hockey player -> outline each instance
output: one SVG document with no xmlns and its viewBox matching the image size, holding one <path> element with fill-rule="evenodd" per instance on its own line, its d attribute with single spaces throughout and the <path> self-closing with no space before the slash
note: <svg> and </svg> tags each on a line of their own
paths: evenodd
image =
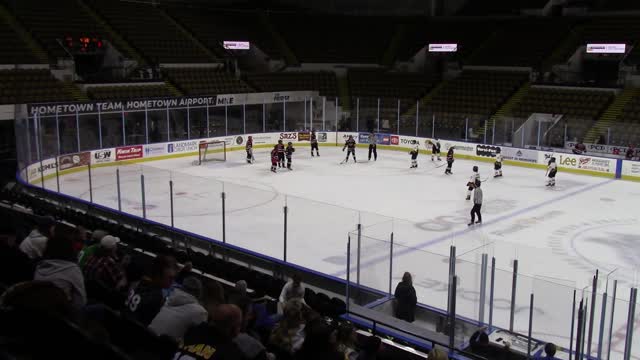
<svg viewBox="0 0 640 360">
<path fill-rule="evenodd" d="M 555 178 L 557 171 L 557 166 L 555 157 L 551 157 L 548 163 L 548 167 L 547 172 L 548 181 L 546 186 L 550 187 L 554 187 L 555 185 Z"/>
<path fill-rule="evenodd" d="M 293 147 L 292 142 L 288 142 L 288 144 L 286 150 L 285 150 L 287 162 L 287 168 L 290 170 L 292 170 L 291 163 L 292 165 L 292 155 L 294 151 L 295 153 L 295 148 Z"/>
<path fill-rule="evenodd" d="M 285 167 L 285 147 L 282 140 L 278 140 L 277 148 L 278 160 L 278 167 Z"/>
<path fill-rule="evenodd" d="M 497 147 L 494 168 L 495 173 L 494 174 L 494 178 L 498 177 L 502 177 L 502 165 L 503 157 L 501 153 L 501 149 Z"/>
<path fill-rule="evenodd" d="M 447 154 L 447 167 L 445 171 L 445 174 L 452 175 L 452 171 L 451 171 L 454 160 L 454 146 L 451 146 L 448 151 Z"/>
<path fill-rule="evenodd" d="M 271 171 L 275 173 L 276 172 L 276 168 L 279 162 L 278 147 L 278 145 L 274 145 L 274 147 L 271 152 Z"/>
<path fill-rule="evenodd" d="M 354 162 L 355 163 L 357 163 L 355 153 L 356 141 L 354 140 L 352 135 L 349 135 L 349 136 L 344 145 L 342 151 L 344 152 L 345 149 L 348 149 L 346 157 L 344 161 L 344 162 L 348 162 L 349 156 L 351 154 L 352 154 Z"/>
<path fill-rule="evenodd" d="M 441 148 L 440 141 L 439 143 L 438 139 L 433 139 L 435 140 L 431 141 L 432 147 L 432 153 L 431 160 L 434 161 L 434 158 L 437 157 L 437 161 L 441 161 L 440 154 Z"/>
<path fill-rule="evenodd" d="M 247 163 L 252 163 L 253 159 L 253 154 L 252 150 L 253 144 L 252 136 L 249 136 L 245 147 L 246 151 L 246 157 Z"/>
<path fill-rule="evenodd" d="M 311 136 L 311 141 L 310 139 L 311 147 L 311 152 L 312 158 L 314 155 L 314 149 L 316 150 L 316 154 L 319 158 L 318 142 L 317 137 L 315 131 L 312 131 Z"/>
<path fill-rule="evenodd" d="M 373 152 L 374 157 L 374 161 L 377 161 L 377 141 L 375 133 L 371 132 L 368 137 L 369 146 L 368 159 L 370 162 L 371 158 Z"/>
<path fill-rule="evenodd" d="M 411 155 L 411 167 L 409 168 L 417 168 L 418 166 L 417 158 L 419 153 L 419 148 L 417 144 L 409 154 Z"/>
<path fill-rule="evenodd" d="M 473 173 L 470 178 L 467 184 L 468 190 L 466 200 L 471 200 L 471 194 L 474 188 L 477 181 L 480 181 L 480 176 L 478 172 L 478 168 L 477 166 L 473 166 Z"/>
</svg>

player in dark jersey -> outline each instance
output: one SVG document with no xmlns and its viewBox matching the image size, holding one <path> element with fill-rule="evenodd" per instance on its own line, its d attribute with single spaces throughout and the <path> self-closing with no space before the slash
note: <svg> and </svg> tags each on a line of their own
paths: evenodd
<svg viewBox="0 0 640 360">
<path fill-rule="evenodd" d="M 311 152 L 312 158 L 314 155 L 314 148 L 316 151 L 316 155 L 319 156 L 318 144 L 318 140 L 315 132 L 314 130 L 311 134 L 311 141 L 310 139 L 311 145 Z"/>
<path fill-rule="evenodd" d="M 253 141 L 252 136 L 249 136 L 245 147 L 246 151 L 246 157 L 247 163 L 252 163 L 253 159 L 253 150 L 252 152 L 253 146 Z"/>
<path fill-rule="evenodd" d="M 557 172 L 557 166 L 555 157 L 551 157 L 548 163 L 548 167 L 547 172 L 548 181 L 546 186 L 550 187 L 554 187 L 555 185 L 555 179 Z"/>
<path fill-rule="evenodd" d="M 345 149 L 348 149 L 346 157 L 344 161 L 342 162 L 348 162 L 349 156 L 351 153 L 355 164 L 356 161 L 357 163 L 355 153 L 356 141 L 354 140 L 352 135 L 349 135 L 349 136 L 344 145 L 342 151 L 344 152 Z"/>
<path fill-rule="evenodd" d="M 288 142 L 288 144 L 285 150 L 287 162 L 287 168 L 292 171 L 292 166 L 291 168 L 292 162 L 292 155 L 294 151 L 295 153 L 295 148 L 293 147 L 292 142 Z"/>
<path fill-rule="evenodd" d="M 272 151 L 271 152 L 271 171 L 275 173 L 276 172 L 276 168 L 279 162 L 278 147 L 278 145 L 274 145 L 274 147 Z"/>
<path fill-rule="evenodd" d="M 371 132 L 368 137 L 369 146 L 368 159 L 370 162 L 371 158 L 373 152 L 374 157 L 374 161 L 377 161 L 377 139 L 375 133 Z"/>
<path fill-rule="evenodd" d="M 432 153 L 431 160 L 434 161 L 434 157 L 437 157 L 437 161 L 441 161 L 440 154 L 441 148 L 440 141 L 439 143 L 438 139 L 433 139 L 435 140 L 431 141 L 432 147 Z"/>
<path fill-rule="evenodd" d="M 283 140 L 278 140 L 277 148 L 278 162 L 278 167 L 285 167 L 285 147 L 282 141 Z"/>
<path fill-rule="evenodd" d="M 454 160 L 454 146 L 451 146 L 448 151 L 447 154 L 447 167 L 445 171 L 445 174 L 452 175 L 452 171 L 451 171 Z"/>
<path fill-rule="evenodd" d="M 419 148 L 417 144 L 409 154 L 411 155 L 411 167 L 409 168 L 417 168 L 418 166 L 417 158 L 419 153 Z"/>
</svg>

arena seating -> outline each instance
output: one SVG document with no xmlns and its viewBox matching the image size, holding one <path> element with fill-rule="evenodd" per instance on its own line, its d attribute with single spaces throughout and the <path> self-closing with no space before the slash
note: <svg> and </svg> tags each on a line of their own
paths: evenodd
<svg viewBox="0 0 640 360">
<path fill-rule="evenodd" d="M 610 145 L 620 145 L 624 146 L 631 145 L 636 146 L 640 144 L 638 139 L 640 139 L 640 92 L 635 91 L 634 95 L 626 104 L 623 108 L 622 113 L 617 117 L 616 121 L 612 126 L 611 130 Z"/>
<path fill-rule="evenodd" d="M 333 97 L 337 96 L 337 86 L 336 77 L 333 72 L 301 72 L 294 71 L 290 72 L 247 74 L 247 81 L 253 85 L 258 90 L 266 92 L 285 91 L 318 91 L 321 96 Z"/>
<path fill-rule="evenodd" d="M 425 111 L 436 116 L 441 137 L 448 135 L 456 138 L 460 136 L 461 127 L 464 134 L 464 120 L 469 119 L 475 123 L 474 127 L 481 126 L 483 122 L 489 118 L 528 78 L 528 72 L 498 72 L 469 70 L 463 72 L 459 77 L 447 82 L 433 94 L 430 100 L 422 108 L 421 113 Z"/>
<path fill-rule="evenodd" d="M 224 71 L 211 68 L 166 68 L 162 70 L 166 76 L 186 95 L 206 95 L 229 94 L 253 92 L 253 89 L 244 82 L 236 78 L 235 76 Z"/>
<path fill-rule="evenodd" d="M 567 124 L 568 137 L 571 139 L 575 138 L 581 140 L 598 118 L 611 102 L 614 96 L 611 92 L 600 91 L 580 90 L 549 88 L 531 88 L 520 102 L 516 105 L 512 111 L 514 116 L 526 119 L 533 113 L 564 114 L 563 123 Z M 564 130 L 551 133 L 552 137 L 548 140 L 556 145 L 563 146 L 563 142 Z"/>
<path fill-rule="evenodd" d="M 161 63 L 203 63 L 212 62 L 212 58 L 166 16 L 163 11 L 149 4 L 128 2 L 116 2 L 108 0 L 96 0 L 91 3 L 97 13 L 106 19 L 113 28 L 117 31 L 135 48 L 144 55 L 151 64 Z"/>
<path fill-rule="evenodd" d="M 73 100 L 72 94 L 65 88 L 63 84 L 52 76 L 49 70 L 16 69 L 18 70 L 0 70 L 0 104 L 14 104 L 44 102 L 61 101 Z"/>
<path fill-rule="evenodd" d="M 20 39 L 18 34 L 7 24 L 0 19 L 0 64 L 36 64 L 42 62 L 33 53 L 29 47 Z"/>
<path fill-rule="evenodd" d="M 92 19 L 75 0 L 46 1 L 32 0 L 22 0 L 13 2 L 14 6 L 12 8 L 17 18 L 33 35 L 38 40 L 40 44 L 49 54 L 52 59 L 70 57 L 58 41 L 63 41 L 66 36 L 78 37 L 82 35 L 93 35 L 100 36 L 113 42 L 103 28 Z M 115 46 L 118 47 L 116 42 Z"/>
<path fill-rule="evenodd" d="M 482 45 L 478 49 L 468 62 L 474 65 L 514 66 L 538 67 L 545 58 L 550 55 L 563 38 L 570 28 L 569 22 L 565 19 L 531 18 L 505 21 L 496 32 Z M 510 51 L 503 51 L 507 46 Z"/>
<path fill-rule="evenodd" d="M 630 0 L 608 0 L 599 3 L 602 5 L 598 7 L 599 10 L 614 11 L 636 10 L 640 10 L 640 4 L 638 1 Z"/>
<path fill-rule="evenodd" d="M 168 13 L 178 21 L 183 26 L 188 29 L 199 39 L 211 49 L 221 54 L 225 53 L 221 45 L 224 40 L 243 41 L 248 41 L 273 58 L 281 58 L 282 56 L 276 44 L 273 39 L 262 25 L 261 16 L 259 13 L 252 11 L 222 11 L 218 10 L 214 11 L 195 7 L 186 7 L 182 6 L 177 8 L 172 7 L 167 9 Z"/>
<path fill-rule="evenodd" d="M 173 96 L 169 88 L 164 85 L 125 85 L 121 86 L 109 86 L 91 87 L 87 89 L 87 95 L 93 100 L 125 99 L 160 97 L 166 97 Z"/>
<path fill-rule="evenodd" d="M 388 47 L 394 32 L 395 24 L 393 18 L 377 17 L 338 16 L 298 14 L 275 14 L 270 17 L 274 22 L 276 27 L 293 51 L 300 62 L 321 63 L 350 63 L 377 64 L 381 62 L 384 54 Z"/>
</svg>

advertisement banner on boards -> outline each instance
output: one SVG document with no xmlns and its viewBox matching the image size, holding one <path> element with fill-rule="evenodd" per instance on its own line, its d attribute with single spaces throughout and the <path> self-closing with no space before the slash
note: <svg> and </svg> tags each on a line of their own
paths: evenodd
<svg viewBox="0 0 640 360">
<path fill-rule="evenodd" d="M 311 139 L 311 133 L 308 131 L 301 131 L 303 132 L 298 132 L 298 141 L 310 141 Z"/>
<path fill-rule="evenodd" d="M 59 170 L 64 170 L 89 165 L 91 161 L 91 152 L 83 152 L 79 153 L 62 155 L 58 158 L 58 164 Z"/>
<path fill-rule="evenodd" d="M 142 158 L 143 156 L 143 145 L 137 145 L 135 146 L 128 146 L 120 147 L 116 148 L 116 161 L 128 160 Z"/>
<path fill-rule="evenodd" d="M 92 163 L 94 164 L 98 164 L 107 163 L 115 161 L 115 149 L 113 148 L 106 148 L 108 149 L 104 149 L 92 151 Z"/>
<path fill-rule="evenodd" d="M 617 160 L 615 159 L 602 158 L 583 155 L 565 154 L 566 153 L 556 154 L 545 152 L 538 152 L 538 163 L 540 164 L 547 165 L 551 156 L 555 157 L 558 167 L 562 168 L 566 168 L 579 170 L 592 171 L 604 173 L 615 173 L 616 164 Z"/>
<path fill-rule="evenodd" d="M 538 162 L 538 151 L 534 150 L 520 149 L 519 148 L 501 147 L 501 153 L 506 161 L 507 160 L 517 161 L 530 163 L 534 164 Z"/>
</svg>

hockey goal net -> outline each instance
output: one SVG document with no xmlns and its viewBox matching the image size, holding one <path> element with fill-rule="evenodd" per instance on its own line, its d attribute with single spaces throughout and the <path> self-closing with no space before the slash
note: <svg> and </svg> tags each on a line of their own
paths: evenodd
<svg viewBox="0 0 640 360">
<path fill-rule="evenodd" d="M 201 142 L 199 145 L 199 154 L 198 165 L 208 161 L 226 161 L 226 143 L 223 141 L 209 141 L 207 142 Z"/>
</svg>

